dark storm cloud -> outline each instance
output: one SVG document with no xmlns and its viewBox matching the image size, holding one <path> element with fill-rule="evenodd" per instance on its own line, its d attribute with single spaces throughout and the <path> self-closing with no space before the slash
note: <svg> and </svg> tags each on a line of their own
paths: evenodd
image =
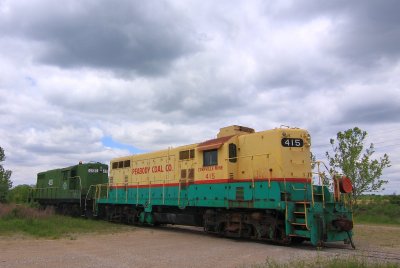
<svg viewBox="0 0 400 268">
<path fill-rule="evenodd" d="M 72 3 L 68 1 L 62 4 L 52 1 L 42 1 L 38 3 L 33 2 L 24 6 L 14 5 L 10 12 L 0 20 L 0 31 L 5 35 L 26 39 L 28 41 L 37 41 L 42 45 L 42 49 L 33 58 L 40 62 L 65 68 L 85 67 L 134 71 L 139 74 L 151 75 L 165 72 L 174 60 L 199 49 L 188 21 L 182 13 L 178 15 L 176 10 L 166 2 L 128 1 L 106 2 L 89 1 Z"/>
<path fill-rule="evenodd" d="M 348 15 L 345 22 L 340 27 L 340 34 L 337 35 L 338 41 L 333 49 L 343 58 L 350 62 L 356 61 L 360 65 L 373 63 L 383 59 L 387 59 L 397 61 L 400 55 L 400 48 L 398 45 L 400 42 L 400 18 L 399 14 L 400 8 L 400 1 L 360 1 L 352 3 L 348 1 L 354 5 L 351 7 L 352 13 Z"/>
<path fill-rule="evenodd" d="M 235 94 L 234 91 L 230 92 L 224 92 L 218 89 L 212 90 L 208 89 L 203 91 L 197 88 L 191 91 L 180 90 L 160 92 L 159 98 L 152 104 L 155 110 L 159 111 L 161 114 L 177 112 L 183 112 L 181 118 L 185 121 L 195 118 L 206 118 L 224 116 L 231 109 L 229 116 L 236 114 L 239 109 L 246 106 L 245 99 L 241 99 L 239 92 Z"/>
<path fill-rule="evenodd" d="M 400 55 L 400 26 L 400 18 L 399 14 L 400 6 L 400 1 L 394 0 L 381 1 L 375 0 L 363 1 L 359 0 L 355 1 L 315 1 L 295 1 L 293 5 L 285 9 L 280 10 L 274 14 L 278 20 L 285 19 L 285 21 L 306 22 L 321 18 L 327 18 L 331 20 L 333 27 L 331 32 L 332 36 L 326 45 L 327 50 L 337 55 L 350 64 L 367 65 L 364 67 L 369 68 L 368 64 L 378 63 L 382 58 L 397 61 Z"/>
<path fill-rule="evenodd" d="M 394 123 L 399 121 L 400 109 L 400 103 L 395 103 L 397 102 L 393 101 L 392 102 L 367 104 L 361 106 L 349 107 L 347 108 L 343 117 L 342 118 L 341 123 L 363 124 L 363 123 L 367 124 L 390 123 Z"/>
<path fill-rule="evenodd" d="M 290 98 L 303 98 L 312 91 L 321 89 L 323 87 L 328 84 L 336 83 L 340 82 L 343 78 L 339 77 L 330 70 L 328 70 L 322 66 L 318 66 L 318 62 L 313 65 L 307 65 L 298 63 L 300 64 L 289 66 L 283 66 L 278 70 L 271 72 L 266 71 L 262 72 L 257 83 L 258 88 L 261 90 L 275 90 L 279 92 L 283 91 L 290 91 Z"/>
</svg>

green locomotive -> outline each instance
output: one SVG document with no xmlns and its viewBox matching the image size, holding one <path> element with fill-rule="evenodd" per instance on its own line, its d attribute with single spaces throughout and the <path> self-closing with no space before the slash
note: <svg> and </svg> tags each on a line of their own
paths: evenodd
<svg viewBox="0 0 400 268">
<path fill-rule="evenodd" d="M 77 165 L 64 168 L 45 171 L 37 174 L 37 183 L 36 188 L 32 189 L 30 196 L 31 200 L 39 203 L 41 207 L 53 206 L 57 211 L 63 214 L 80 215 L 83 213 L 92 211 L 92 199 L 93 191 L 90 191 L 92 185 L 104 183 L 108 183 L 108 165 L 96 162 L 83 163 L 81 162 Z"/>
</svg>

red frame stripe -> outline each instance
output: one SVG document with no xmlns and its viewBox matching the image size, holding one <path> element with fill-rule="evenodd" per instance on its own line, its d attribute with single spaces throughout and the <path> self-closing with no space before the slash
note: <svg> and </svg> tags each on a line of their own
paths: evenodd
<svg viewBox="0 0 400 268">
<path fill-rule="evenodd" d="M 234 183 L 247 182 L 251 182 L 254 180 L 250 179 L 214 179 L 210 180 L 199 180 L 191 182 L 187 182 L 187 184 L 193 185 L 210 184 Z M 311 183 L 312 179 L 310 178 L 269 178 L 271 179 L 265 178 L 256 178 L 255 177 L 254 182 L 279 182 L 302 183 Z M 119 189 L 124 188 L 143 188 L 168 187 L 175 187 L 179 186 L 179 182 L 175 182 L 173 183 L 169 183 L 161 184 L 163 183 L 151 184 L 141 184 L 139 185 L 129 184 L 126 186 L 121 185 L 115 186 L 110 186 L 110 187 Z"/>
</svg>

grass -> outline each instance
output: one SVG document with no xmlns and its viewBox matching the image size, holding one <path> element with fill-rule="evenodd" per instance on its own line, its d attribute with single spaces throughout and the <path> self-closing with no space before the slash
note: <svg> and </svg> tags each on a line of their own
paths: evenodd
<svg viewBox="0 0 400 268">
<path fill-rule="evenodd" d="M 22 205 L 8 205 L 0 204 L 0 236 L 7 236 L 21 234 L 41 238 L 47 238 L 56 239 L 64 237 L 66 238 L 75 239 L 75 234 L 84 233 L 110 233 L 125 230 L 132 227 L 117 225 L 119 224 L 113 224 L 103 221 L 88 220 L 83 218 L 75 218 L 53 214 L 55 212 L 51 210 L 40 210 Z"/>
<path fill-rule="evenodd" d="M 381 205 L 372 204 L 367 206 L 360 206 L 355 212 L 355 221 L 358 223 L 386 224 L 396 225 L 400 225 L 400 205 L 389 204 Z"/>
<path fill-rule="evenodd" d="M 400 225 L 400 197 L 395 195 L 391 196 L 377 196 L 371 195 L 369 196 L 363 196 L 359 201 L 355 209 L 354 217 L 356 223 L 381 224 Z"/>
</svg>

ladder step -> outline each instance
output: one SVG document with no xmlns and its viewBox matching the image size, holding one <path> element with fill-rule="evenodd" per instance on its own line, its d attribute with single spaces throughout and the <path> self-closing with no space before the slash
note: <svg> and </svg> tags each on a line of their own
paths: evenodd
<svg viewBox="0 0 400 268">
<path fill-rule="evenodd" d="M 304 223 L 293 222 L 290 224 L 294 225 L 299 226 L 306 226 L 306 224 Z"/>
<path fill-rule="evenodd" d="M 292 230 L 294 231 L 292 235 L 297 236 L 299 236 L 309 238 L 310 236 L 310 231 L 308 230 Z"/>
<path fill-rule="evenodd" d="M 296 234 L 289 234 L 290 237 L 295 237 L 308 238 L 307 236 Z"/>
<path fill-rule="evenodd" d="M 295 211 L 294 214 L 303 215 L 305 215 L 305 212 Z"/>
<path fill-rule="evenodd" d="M 308 201 L 297 201 L 294 203 L 299 204 L 310 204 L 310 202 Z"/>
<path fill-rule="evenodd" d="M 304 218 L 295 217 L 297 218 L 293 221 L 291 222 L 295 223 L 300 224 L 305 224 L 305 218 L 303 217 Z"/>
</svg>

